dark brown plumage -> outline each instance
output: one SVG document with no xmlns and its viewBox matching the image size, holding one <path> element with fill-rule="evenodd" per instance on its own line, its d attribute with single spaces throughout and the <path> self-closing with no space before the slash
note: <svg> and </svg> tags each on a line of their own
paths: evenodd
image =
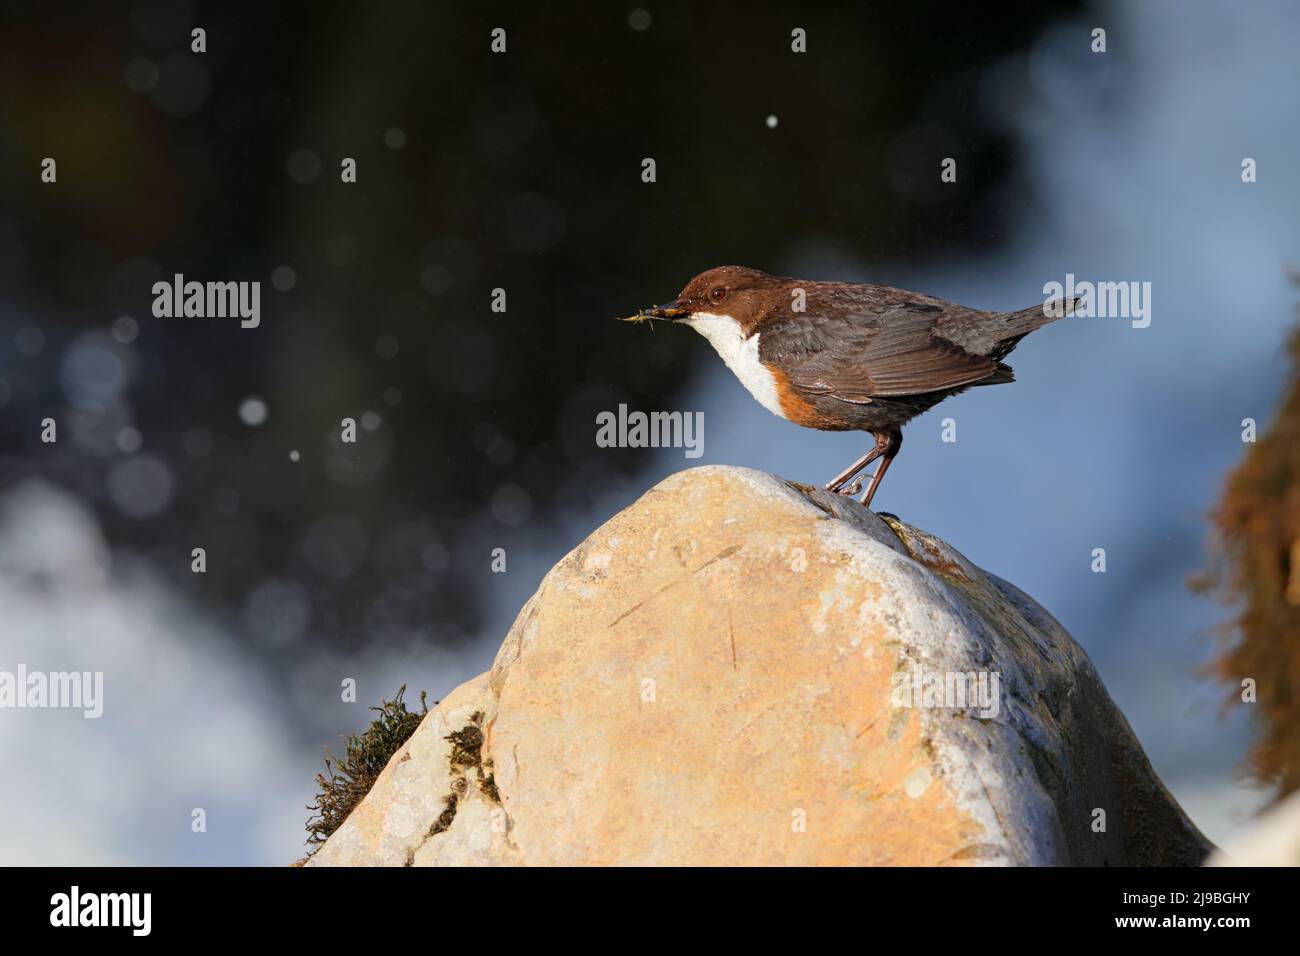
<svg viewBox="0 0 1300 956">
<path fill-rule="evenodd" d="M 772 276 L 751 268 L 727 266 L 706 271 L 690 281 L 674 303 L 641 312 L 631 320 L 662 318 L 690 324 L 707 337 L 754 396 L 775 413 L 801 425 L 824 430 L 864 430 L 875 434 L 876 446 L 827 485 L 827 489 L 856 495 L 862 479 L 855 480 L 877 457 L 882 460 L 862 499 L 868 506 L 902 440 L 901 426 L 941 401 L 972 386 L 1013 382 L 1013 370 L 1002 361 L 1025 335 L 1070 313 L 1074 303 L 1059 301 L 1008 313 L 978 311 L 926 295 L 874 284 L 812 281 Z"/>
</svg>

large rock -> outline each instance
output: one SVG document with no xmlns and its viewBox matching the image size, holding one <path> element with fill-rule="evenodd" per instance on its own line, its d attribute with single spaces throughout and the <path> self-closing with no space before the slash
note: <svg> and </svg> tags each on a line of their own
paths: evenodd
<svg viewBox="0 0 1300 956">
<path fill-rule="evenodd" d="M 1197 864 L 1212 849 L 1164 788 L 1083 651 L 1047 613 L 1018 589 L 974 566 L 941 540 L 845 499 L 744 468 L 704 467 L 670 477 L 599 529 L 550 571 L 511 629 L 490 672 L 460 687 L 432 711 L 364 800 L 312 861 L 315 865 L 578 864 Z"/>
</svg>

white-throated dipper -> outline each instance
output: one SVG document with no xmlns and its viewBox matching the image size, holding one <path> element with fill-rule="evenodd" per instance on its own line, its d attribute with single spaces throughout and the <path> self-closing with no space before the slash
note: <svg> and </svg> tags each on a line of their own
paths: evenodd
<svg viewBox="0 0 1300 956">
<path fill-rule="evenodd" d="M 861 500 L 868 506 L 902 443 L 901 426 L 941 401 L 972 386 L 1013 382 L 1013 370 L 1002 361 L 1025 335 L 1070 313 L 1076 302 L 1060 300 L 1013 312 L 988 312 L 961 306 L 930 296 L 874 284 L 797 280 L 738 266 L 725 266 L 705 271 L 691 280 L 673 303 L 644 310 L 624 321 L 670 320 L 691 326 L 708 340 L 754 398 L 774 414 L 802 426 L 831 431 L 863 430 L 874 434 L 875 446 L 827 484 L 826 489 L 853 496 L 861 489 L 862 474 L 877 458 L 881 460 Z"/>
</svg>

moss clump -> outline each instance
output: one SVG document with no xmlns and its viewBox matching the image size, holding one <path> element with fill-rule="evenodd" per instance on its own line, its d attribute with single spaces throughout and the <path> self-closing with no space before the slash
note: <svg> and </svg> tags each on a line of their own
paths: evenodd
<svg viewBox="0 0 1300 956">
<path fill-rule="evenodd" d="M 1227 705 L 1241 706 L 1243 678 L 1254 678 L 1258 690 L 1254 713 L 1261 734 L 1250 755 L 1250 768 L 1260 781 L 1277 786 L 1279 797 L 1300 789 L 1300 616 L 1300 330 L 1292 332 L 1288 348 L 1292 366 L 1289 386 L 1273 423 L 1248 449 L 1244 458 L 1229 476 L 1224 493 L 1212 517 L 1217 546 L 1211 570 L 1193 583 L 1199 590 L 1215 592 L 1238 611 L 1223 632 L 1223 651 L 1213 665 L 1213 674 L 1227 685 Z"/>
<path fill-rule="evenodd" d="M 446 797 L 444 809 L 429 830 L 429 837 L 444 832 L 449 829 L 456 815 L 459 799 L 457 793 L 453 792 Z"/>
<path fill-rule="evenodd" d="M 471 717 L 471 723 L 460 730 L 452 732 L 446 739 L 453 745 L 449 764 L 454 771 L 481 767 L 481 750 L 483 742 L 483 735 L 480 725 L 484 715 L 480 712 L 475 712 Z"/>
<path fill-rule="evenodd" d="M 482 755 L 484 736 L 482 729 L 483 712 L 474 712 L 470 718 L 471 723 L 459 730 L 454 731 L 445 738 L 452 744 L 449 765 L 455 779 L 452 785 L 452 790 L 445 799 L 443 810 L 428 831 L 428 836 L 432 837 L 449 829 L 456 816 L 460 800 L 466 793 L 467 785 L 464 773 L 471 770 L 475 773 L 480 790 L 496 803 L 500 804 L 500 794 L 495 782 L 491 761 L 484 761 Z"/>
<path fill-rule="evenodd" d="M 417 712 L 409 711 L 403 700 L 406 685 L 402 685 L 393 700 L 382 700 L 380 706 L 369 708 L 378 714 L 365 731 L 345 738 L 345 751 L 342 757 L 335 756 L 327 747 L 325 760 L 326 770 L 315 777 L 320 791 L 314 804 L 307 806 L 313 813 L 306 826 L 309 850 L 304 862 L 334 833 L 369 790 L 390 759 L 413 734 L 428 711 L 425 693 L 420 694 L 421 710 Z"/>
<path fill-rule="evenodd" d="M 471 723 L 460 730 L 452 733 L 445 738 L 453 744 L 450 759 L 450 766 L 453 772 L 462 772 L 471 769 L 475 770 L 480 790 L 496 803 L 500 803 L 500 793 L 495 783 L 492 762 L 481 757 L 484 738 L 482 727 L 484 716 L 483 712 L 476 712 L 471 715 Z"/>
</svg>

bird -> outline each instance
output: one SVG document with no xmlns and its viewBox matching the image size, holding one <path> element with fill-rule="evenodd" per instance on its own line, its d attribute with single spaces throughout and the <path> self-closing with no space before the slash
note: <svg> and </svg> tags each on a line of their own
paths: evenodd
<svg viewBox="0 0 1300 956">
<path fill-rule="evenodd" d="M 1078 299 L 1059 299 L 1011 312 L 982 311 L 927 295 L 876 284 L 806 280 L 771 275 L 757 269 L 732 265 L 710 269 L 691 279 L 674 301 L 622 318 L 626 322 L 666 321 L 687 325 L 705 337 L 752 396 L 773 414 L 802 426 L 827 431 L 865 430 L 876 439 L 872 448 L 824 485 L 827 490 L 854 498 L 869 479 L 860 504 L 869 508 L 885 474 L 902 446 L 902 426 L 942 401 L 971 387 L 1011 383 L 1015 373 L 1003 360 L 1026 335 L 1073 312 Z M 863 474 L 879 460 L 874 475 Z"/>
</svg>

